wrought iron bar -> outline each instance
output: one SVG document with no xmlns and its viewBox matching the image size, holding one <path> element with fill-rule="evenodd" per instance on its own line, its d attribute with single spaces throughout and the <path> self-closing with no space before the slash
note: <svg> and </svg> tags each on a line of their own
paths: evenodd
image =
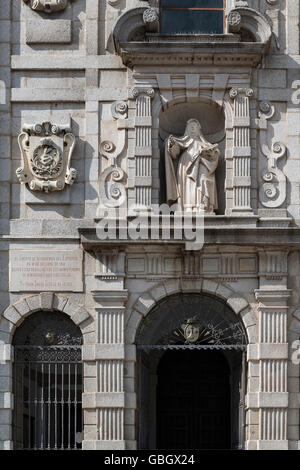
<svg viewBox="0 0 300 470">
<path fill-rule="evenodd" d="M 35 444 L 34 449 L 37 450 L 38 438 L 38 430 L 37 425 L 38 427 L 37 410 L 37 405 L 38 401 L 37 392 L 38 379 L 37 381 L 38 375 L 37 367 L 38 365 L 36 362 L 35 373 L 35 397 L 34 401 L 35 403 Z"/>
<path fill-rule="evenodd" d="M 49 362 L 48 367 L 48 449 L 51 449 L 51 408 L 51 365 Z"/>
<path fill-rule="evenodd" d="M 65 448 L 64 447 L 64 363 L 61 364 L 62 368 L 62 380 L 61 378 L 62 383 L 61 402 L 62 424 L 62 430 L 61 445 L 61 449 Z"/>
<path fill-rule="evenodd" d="M 70 376 L 71 372 L 70 370 L 71 364 L 69 364 L 68 371 L 69 373 L 68 377 L 69 381 L 68 386 L 68 431 L 69 429 L 68 436 L 68 449 L 71 449 L 71 444 L 70 440 L 71 434 L 70 430 L 71 426 L 71 381 Z"/>
<path fill-rule="evenodd" d="M 57 364 L 55 364 L 55 385 L 54 404 L 54 430 L 55 440 L 54 449 L 57 450 Z"/>
<path fill-rule="evenodd" d="M 193 345 L 189 344 L 183 345 L 137 345 L 137 348 L 143 350 L 199 350 L 246 350 L 247 346 L 242 344 L 227 345 L 219 344 L 207 345 L 197 344 Z"/>
<path fill-rule="evenodd" d="M 31 400 L 31 364 L 29 361 L 28 366 L 28 383 L 29 381 L 28 388 L 28 406 L 29 420 L 28 445 L 29 449 L 31 446 Z"/>
<path fill-rule="evenodd" d="M 16 354 L 14 385 L 15 395 L 15 448 L 30 449 L 76 449 L 81 448 L 76 438 L 81 426 L 81 345 L 71 346 L 37 346 L 15 346 Z"/>
<path fill-rule="evenodd" d="M 24 386 L 23 388 L 24 380 L 24 364 L 22 364 L 22 373 L 21 378 L 22 376 L 21 387 L 21 401 L 23 404 L 24 400 Z M 22 438 L 23 446 L 24 444 L 25 431 L 24 426 L 24 413 L 22 413 L 21 418 L 21 422 Z"/>
<path fill-rule="evenodd" d="M 75 367 L 74 374 L 75 378 L 74 379 L 75 384 L 74 385 L 74 449 L 76 449 L 76 441 L 77 423 L 77 364 L 74 364 L 74 369 Z"/>
<path fill-rule="evenodd" d="M 44 365 L 42 362 L 41 369 L 41 378 L 42 382 L 41 391 L 41 399 L 40 403 L 41 413 L 41 449 L 44 449 L 45 444 L 46 446 L 46 441 L 44 444 Z"/>
</svg>

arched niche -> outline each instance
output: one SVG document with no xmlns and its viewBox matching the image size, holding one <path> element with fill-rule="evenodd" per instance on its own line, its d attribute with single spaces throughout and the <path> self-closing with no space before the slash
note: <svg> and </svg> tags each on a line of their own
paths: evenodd
<svg viewBox="0 0 300 470">
<path fill-rule="evenodd" d="M 225 179 L 226 175 L 225 160 L 226 137 L 225 124 L 225 113 L 223 107 L 210 99 L 204 97 L 195 99 L 188 97 L 183 101 L 180 99 L 172 101 L 168 106 L 162 109 L 159 114 L 159 129 L 158 142 L 160 153 L 160 167 L 159 171 L 160 177 L 160 203 L 166 203 L 165 182 L 166 178 L 165 173 L 165 165 L 164 144 L 169 135 L 182 136 L 185 130 L 186 124 L 189 119 L 196 119 L 200 122 L 205 138 L 213 144 L 218 143 L 221 154 L 216 172 L 216 179 L 218 199 L 218 206 L 217 215 L 225 214 L 225 204 L 226 200 L 225 193 Z"/>
</svg>

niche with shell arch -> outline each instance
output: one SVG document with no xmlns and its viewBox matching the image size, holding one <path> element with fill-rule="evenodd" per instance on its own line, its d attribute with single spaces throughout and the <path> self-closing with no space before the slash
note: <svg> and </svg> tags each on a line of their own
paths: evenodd
<svg viewBox="0 0 300 470">
<path fill-rule="evenodd" d="M 186 98 L 185 101 L 174 100 L 168 104 L 165 108 L 160 111 L 159 116 L 158 144 L 160 153 L 159 178 L 160 178 L 160 192 L 159 199 L 161 204 L 166 203 L 166 185 L 165 162 L 164 145 L 166 140 L 171 134 L 177 137 L 184 135 L 186 124 L 190 119 L 195 119 L 200 122 L 205 139 L 214 144 L 218 144 L 220 152 L 220 156 L 218 166 L 215 173 L 216 177 L 216 181 L 218 202 L 218 208 L 215 212 L 217 216 L 225 214 L 226 197 L 225 194 L 225 179 L 226 175 L 225 158 L 226 137 L 225 124 L 225 113 L 223 108 L 215 102 L 207 98 Z"/>
</svg>

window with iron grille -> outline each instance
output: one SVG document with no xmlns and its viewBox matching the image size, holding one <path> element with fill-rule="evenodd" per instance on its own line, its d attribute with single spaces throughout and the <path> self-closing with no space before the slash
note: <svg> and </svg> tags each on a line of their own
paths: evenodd
<svg viewBox="0 0 300 470">
<path fill-rule="evenodd" d="M 13 427 L 14 431 L 14 449 L 29 450 L 73 450 L 81 448 L 82 434 L 82 372 L 81 351 L 82 337 L 80 329 L 72 322 L 68 316 L 59 312 L 36 312 L 26 319 L 22 325 L 16 330 L 13 343 L 15 352 L 14 365 L 14 398 L 15 398 Z"/>
<path fill-rule="evenodd" d="M 160 24 L 161 32 L 165 34 L 224 34 L 226 0 L 160 0 Z"/>
</svg>

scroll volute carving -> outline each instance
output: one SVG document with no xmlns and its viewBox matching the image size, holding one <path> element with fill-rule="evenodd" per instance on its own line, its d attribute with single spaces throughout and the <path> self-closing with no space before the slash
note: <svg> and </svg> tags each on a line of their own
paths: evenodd
<svg viewBox="0 0 300 470">
<path fill-rule="evenodd" d="M 32 10 L 45 12 L 46 13 L 50 13 L 63 10 L 67 7 L 68 3 L 69 0 L 22 0 L 30 6 Z"/>
<path fill-rule="evenodd" d="M 115 208 L 122 207 L 126 200 L 126 178 L 127 176 L 119 164 L 118 159 L 125 147 L 126 143 L 126 129 L 128 105 L 123 101 L 115 101 L 111 107 L 111 113 L 113 118 L 117 123 L 118 134 L 117 139 L 117 146 L 109 140 L 102 141 L 100 148 L 100 156 L 106 167 L 102 172 L 100 176 L 100 186 L 99 190 L 100 196 L 100 208 Z"/>
<path fill-rule="evenodd" d="M 273 143 L 271 148 L 271 150 L 267 144 L 267 134 L 268 120 L 274 116 L 275 108 L 268 102 L 261 102 L 260 105 L 259 119 L 256 121 L 260 130 L 260 146 L 262 154 L 267 158 L 267 166 L 262 173 L 262 178 L 263 182 L 260 186 L 259 195 L 261 204 L 267 208 L 278 208 L 286 201 L 286 195 L 287 179 L 285 175 L 278 165 L 280 159 L 284 157 L 286 153 L 286 146 L 280 142 Z"/>
<path fill-rule="evenodd" d="M 31 190 L 49 192 L 62 190 L 66 184 L 72 185 L 77 175 L 77 171 L 70 167 L 71 159 L 75 144 L 75 137 L 71 132 L 69 126 L 60 126 L 54 125 L 49 122 L 45 122 L 41 124 L 29 125 L 23 125 L 23 132 L 17 137 L 22 158 L 22 166 L 16 170 L 17 177 L 21 183 L 28 183 Z"/>
</svg>

